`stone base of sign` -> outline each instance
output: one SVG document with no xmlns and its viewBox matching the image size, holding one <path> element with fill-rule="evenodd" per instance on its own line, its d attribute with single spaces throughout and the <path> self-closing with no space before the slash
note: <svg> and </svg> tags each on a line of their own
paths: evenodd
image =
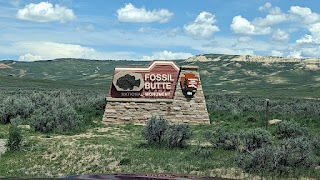
<svg viewBox="0 0 320 180">
<path fill-rule="evenodd" d="M 181 69 L 179 80 L 176 86 L 175 94 L 173 99 L 160 99 L 152 98 L 154 99 L 138 98 L 117 98 L 107 97 L 107 103 L 105 111 L 103 118 L 103 122 L 107 124 L 125 124 L 129 123 L 138 124 L 144 124 L 153 116 L 162 116 L 170 122 L 173 123 L 203 124 L 210 124 L 209 116 L 207 111 L 206 104 L 201 83 L 200 77 L 197 66 L 182 66 Z M 194 73 L 200 80 L 198 88 L 196 93 L 193 98 L 187 98 L 183 95 L 180 84 L 180 77 L 186 73 Z"/>
</svg>

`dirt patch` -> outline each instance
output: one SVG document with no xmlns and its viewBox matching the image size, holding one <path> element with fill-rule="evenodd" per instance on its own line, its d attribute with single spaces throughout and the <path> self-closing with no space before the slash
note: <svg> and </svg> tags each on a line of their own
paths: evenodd
<svg viewBox="0 0 320 180">
<path fill-rule="evenodd" d="M 288 82 L 288 80 L 287 79 L 283 77 L 274 76 L 271 76 L 267 77 L 267 82 L 273 84 L 283 84 Z"/>
<path fill-rule="evenodd" d="M 310 70 L 315 71 L 320 70 L 320 67 L 318 65 L 314 64 L 308 64 L 304 67 L 308 70 Z"/>
<path fill-rule="evenodd" d="M 191 140 L 189 144 L 192 145 L 198 145 L 202 147 L 209 147 L 213 145 L 208 142 L 201 142 L 199 145 L 199 141 L 193 140 L 192 141 Z"/>
<path fill-rule="evenodd" d="M 86 80 L 93 79 L 101 76 L 99 75 L 101 74 L 99 74 L 95 73 L 97 74 L 92 74 L 84 77 L 80 79 L 82 80 Z"/>
<path fill-rule="evenodd" d="M 242 65 L 238 63 L 236 63 L 235 66 L 239 68 L 243 66 Z"/>
<path fill-rule="evenodd" d="M 19 73 L 19 77 L 22 77 L 26 75 L 26 71 L 22 69 L 20 69 Z"/>
<path fill-rule="evenodd" d="M 320 82 L 320 77 L 315 77 L 314 80 L 318 82 L 319 80 Z"/>
<path fill-rule="evenodd" d="M 211 170 L 210 175 L 212 177 L 218 177 L 216 176 L 223 178 L 240 179 L 261 179 L 261 177 L 251 175 L 243 172 L 241 169 L 237 168 L 219 168 Z"/>
<path fill-rule="evenodd" d="M 233 83 L 237 83 L 243 81 L 240 79 L 234 79 L 230 81 Z"/>
<path fill-rule="evenodd" d="M 237 72 L 234 70 L 230 70 L 226 72 L 228 73 L 226 74 L 231 75 L 233 75 Z"/>
<path fill-rule="evenodd" d="M 6 149 L 5 143 L 6 145 L 6 139 L 0 139 L 0 155 L 4 153 L 5 153 Z"/>
<path fill-rule="evenodd" d="M 200 73 L 202 75 L 211 75 L 211 73 L 209 71 L 205 70 L 201 70 Z"/>
<path fill-rule="evenodd" d="M 257 76 L 259 75 L 255 72 L 250 70 L 246 71 L 248 70 L 243 70 L 243 73 L 248 76 Z"/>
<path fill-rule="evenodd" d="M 98 132 L 108 132 L 116 130 L 119 130 L 119 128 L 117 128 L 111 127 L 113 128 L 109 127 L 105 127 L 107 128 L 96 128 L 95 130 Z"/>
<path fill-rule="evenodd" d="M 12 67 L 6 64 L 0 63 L 0 69 L 11 68 L 12 68 Z"/>
</svg>

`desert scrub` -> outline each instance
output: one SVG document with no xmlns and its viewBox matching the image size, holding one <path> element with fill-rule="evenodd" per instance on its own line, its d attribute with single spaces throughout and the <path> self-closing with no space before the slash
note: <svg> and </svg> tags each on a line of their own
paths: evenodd
<svg viewBox="0 0 320 180">
<path fill-rule="evenodd" d="M 190 139 L 192 135 L 192 133 L 188 125 L 183 124 L 169 125 L 168 121 L 162 117 L 160 116 L 161 117 L 152 116 L 148 121 L 146 125 L 142 130 L 142 135 L 145 140 L 147 140 L 148 144 L 154 145 L 154 144 L 162 146 L 165 146 L 169 148 L 181 148 L 185 147 L 186 143 L 186 140 Z"/>
<path fill-rule="evenodd" d="M 58 98 L 51 102 L 50 106 L 46 106 L 38 109 L 34 114 L 32 117 L 33 121 L 33 125 L 36 131 L 39 131 L 45 133 L 53 132 L 56 133 L 61 133 L 76 128 L 80 126 L 82 122 L 82 117 L 78 115 L 76 111 L 62 98 Z"/>
<path fill-rule="evenodd" d="M 215 132 L 211 133 L 210 131 L 206 131 L 204 134 L 204 136 L 206 139 L 213 147 L 220 148 L 227 150 L 234 150 L 238 148 L 239 142 L 239 135 L 234 133 L 227 132 L 227 131 L 221 128 L 218 128 Z"/>
<path fill-rule="evenodd" d="M 186 146 L 186 140 L 188 140 L 192 137 L 192 133 L 188 125 L 184 124 L 177 124 L 175 125 L 170 125 L 168 129 L 166 130 L 165 135 L 165 140 L 168 148 L 182 148 Z"/>
<path fill-rule="evenodd" d="M 313 152 L 313 146 L 309 139 L 302 137 L 297 138 L 286 139 L 278 146 L 274 147 L 270 146 L 266 146 L 255 150 L 251 152 L 243 152 L 238 154 L 235 159 L 236 164 L 243 169 L 248 172 L 253 173 L 270 173 L 282 175 L 287 175 L 291 172 L 305 170 L 314 168 L 316 165 L 315 156 Z"/>
<path fill-rule="evenodd" d="M 4 102 L 0 104 L 0 123 L 5 124 L 9 124 L 9 123 L 17 125 L 22 124 L 29 124 L 37 131 L 45 133 L 53 132 L 56 133 L 68 132 L 77 129 L 84 129 L 89 126 L 82 126 L 82 124 L 92 124 L 92 119 L 103 114 L 106 103 L 106 101 L 104 97 L 97 93 L 84 92 L 68 90 L 63 91 L 61 90 L 56 90 L 52 91 L 21 91 L 11 94 L 1 100 Z"/>
<path fill-rule="evenodd" d="M 152 116 L 148 121 L 146 125 L 142 130 L 142 136 L 143 136 L 146 141 L 147 139 L 148 144 L 160 144 L 164 142 L 164 137 L 166 129 L 167 131 L 168 125 L 168 121 L 162 117 L 160 117 Z"/>
<path fill-rule="evenodd" d="M 283 121 L 279 123 L 276 128 L 276 133 L 278 137 L 278 138 L 282 139 L 287 138 L 293 138 L 303 136 L 307 136 L 308 134 L 308 129 L 305 127 L 301 127 L 298 123 L 291 121 Z"/>
<path fill-rule="evenodd" d="M 7 148 L 11 151 L 15 151 L 23 149 L 22 148 L 23 142 L 23 138 L 21 133 L 19 129 L 15 126 L 10 126 L 9 130 L 8 139 L 6 144 Z"/>
<path fill-rule="evenodd" d="M 260 148 L 272 145 L 272 135 L 269 131 L 259 128 L 254 128 L 256 129 L 251 129 L 247 131 L 241 132 L 239 136 L 240 136 L 242 146 L 243 146 L 242 148 L 247 151 L 253 151 Z"/>
<path fill-rule="evenodd" d="M 22 118 L 26 118 L 30 116 L 33 113 L 34 109 L 34 104 L 31 100 L 30 98 L 17 95 L 18 96 L 9 96 L 5 99 L 4 99 L 3 103 L 0 108 L 0 122 L 4 124 L 10 123 L 11 119 L 17 117 L 17 116 L 21 116 Z"/>
</svg>

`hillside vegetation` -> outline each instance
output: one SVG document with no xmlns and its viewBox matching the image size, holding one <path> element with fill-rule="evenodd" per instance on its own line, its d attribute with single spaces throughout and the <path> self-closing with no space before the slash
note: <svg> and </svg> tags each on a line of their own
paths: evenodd
<svg viewBox="0 0 320 180">
<path fill-rule="evenodd" d="M 170 173 L 225 177 L 240 179 L 258 179 L 264 177 L 277 179 L 297 177 L 315 179 L 320 179 L 320 150 L 318 145 L 320 124 L 320 75 L 319 64 L 316 60 L 308 62 L 297 60 L 277 62 L 264 60 L 252 61 L 246 57 L 227 55 L 205 54 L 206 60 L 192 59 L 174 61 L 179 65 L 198 65 L 211 123 L 210 125 L 190 126 L 191 135 L 184 148 L 171 148 L 149 145 L 141 134 L 143 127 L 129 124 L 123 125 L 106 125 L 101 123 L 103 109 L 115 66 L 147 66 L 149 61 L 103 61 L 72 59 L 61 59 L 49 61 L 31 62 L 0 61 L 0 116 L 3 122 L 0 126 L 0 177 L 15 177 L 19 176 L 36 177 L 59 177 L 69 175 L 95 173 Z M 23 140 L 22 150 L 3 152 L 11 124 L 19 125 Z M 249 142 L 251 136 L 267 136 L 267 145 L 256 151 L 251 148 L 246 149 L 240 141 Z M 261 128 L 265 128 L 266 113 L 265 98 L 270 99 L 268 119 L 283 119 L 283 124 L 269 126 L 268 131 L 262 131 Z M 286 158 L 291 162 L 286 164 L 282 162 L 274 166 L 265 166 L 263 161 L 258 161 L 254 158 L 263 156 L 268 159 L 277 157 Z M 304 153 L 306 159 L 297 159 L 295 153 Z M 290 147 L 296 150 L 288 156 L 283 156 L 282 152 L 291 151 Z M 304 146 L 299 146 L 300 142 L 305 142 Z M 298 161 L 298 166 L 293 165 Z M 274 163 L 271 159 L 268 163 Z M 262 168 L 250 168 L 258 166 Z"/>
<path fill-rule="evenodd" d="M 252 96 L 258 96 L 269 97 L 267 96 L 313 98 L 320 97 L 320 68 L 319 63 L 289 62 L 277 62 L 271 63 L 247 61 L 235 61 L 231 60 L 236 56 L 206 55 L 212 59 L 219 58 L 219 62 L 214 60 L 202 62 L 202 61 L 179 60 L 175 62 L 180 65 L 195 65 L 199 66 L 203 87 L 206 94 L 219 93 L 223 92 L 234 93 L 248 94 Z M 98 91 L 107 92 L 112 78 L 114 68 L 117 66 L 148 65 L 149 61 L 102 61 L 71 59 L 59 59 L 59 60 L 35 62 L 24 62 L 2 61 L 0 68 L 0 88 L 4 89 L 27 88 L 38 88 L 59 89 L 64 88 L 71 89 L 94 89 Z"/>
</svg>

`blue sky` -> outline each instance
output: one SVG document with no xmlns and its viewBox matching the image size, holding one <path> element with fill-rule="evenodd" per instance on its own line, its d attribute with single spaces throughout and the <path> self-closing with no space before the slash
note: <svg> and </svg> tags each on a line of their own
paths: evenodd
<svg viewBox="0 0 320 180">
<path fill-rule="evenodd" d="M 147 60 L 160 59 L 183 59 L 195 55 L 207 53 L 226 54 L 240 54 L 276 56 L 300 58 L 320 57 L 320 0 L 310 0 L 306 1 L 298 0 L 201 0 L 195 1 L 177 0 L 173 1 L 165 0 L 60 0 L 43 1 L 33 0 L 0 0 L 0 60 L 8 59 L 24 61 L 31 61 L 61 58 L 109 59 Z"/>
</svg>

